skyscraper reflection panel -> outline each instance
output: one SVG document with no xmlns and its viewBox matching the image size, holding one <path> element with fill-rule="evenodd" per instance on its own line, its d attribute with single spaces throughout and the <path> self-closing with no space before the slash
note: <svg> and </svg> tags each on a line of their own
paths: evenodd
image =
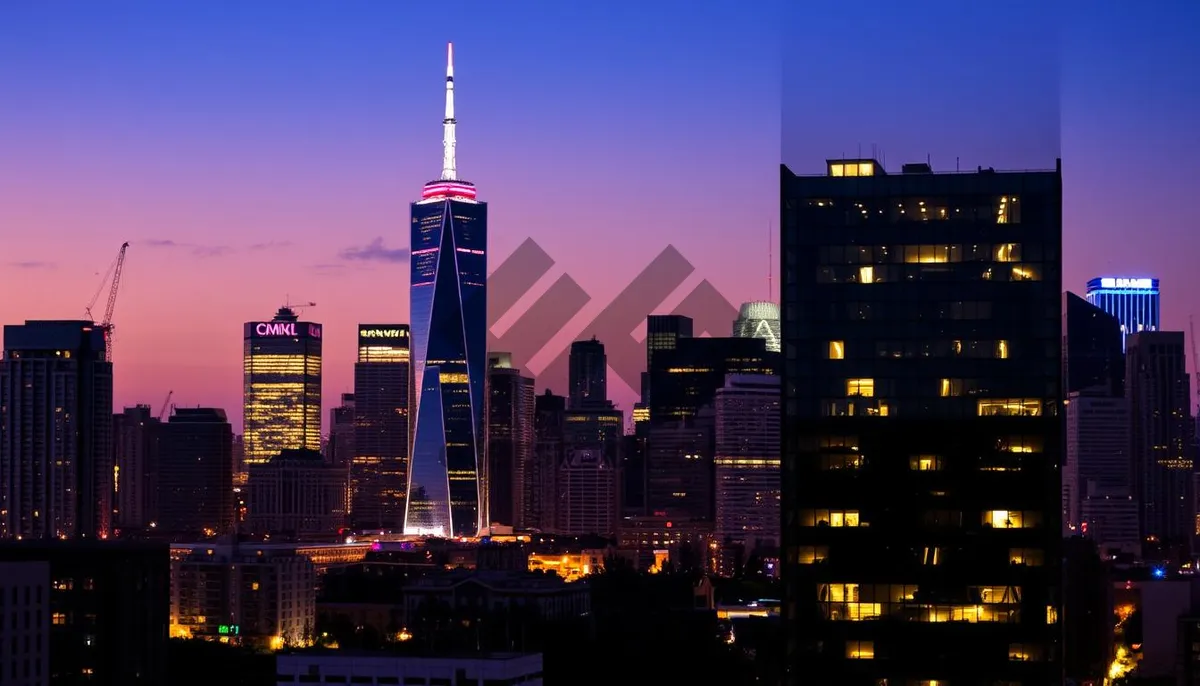
<svg viewBox="0 0 1200 686">
<path fill-rule="evenodd" d="M 298 321 L 298 316 L 289 307 L 280 308 L 273 321 L 245 323 L 244 329 L 244 464 L 265 463 L 284 449 L 302 449 L 319 450 L 321 441 L 321 374 L 322 328 L 320 324 Z"/>
<path fill-rule="evenodd" d="M 484 386 L 487 370 L 486 347 L 486 204 L 475 200 L 475 186 L 457 178 L 455 155 L 455 123 L 453 105 L 453 69 L 451 60 L 447 70 L 442 179 L 425 184 L 421 200 L 411 206 L 411 279 L 410 300 L 413 378 L 416 385 L 414 433 L 410 464 L 405 533 L 442 536 L 476 536 L 482 527 L 479 471 L 483 456 Z"/>
</svg>

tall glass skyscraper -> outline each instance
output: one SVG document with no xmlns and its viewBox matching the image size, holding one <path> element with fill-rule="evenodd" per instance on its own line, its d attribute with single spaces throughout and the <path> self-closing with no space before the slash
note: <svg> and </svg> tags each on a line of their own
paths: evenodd
<svg viewBox="0 0 1200 686">
<path fill-rule="evenodd" d="M 761 301 L 743 303 L 740 307 L 738 317 L 733 323 L 733 336 L 740 338 L 760 338 L 766 341 L 766 346 L 768 351 L 777 353 L 781 351 L 780 340 L 780 315 L 779 306 L 773 302 Z"/>
<path fill-rule="evenodd" d="M 1087 283 L 1086 297 L 1087 301 L 1115 317 L 1120 323 L 1125 338 L 1133 334 L 1145 331 L 1151 332 L 1160 330 L 1160 301 L 1159 280 L 1154 278 L 1101 277 L 1092 279 Z"/>
<path fill-rule="evenodd" d="M 319 450 L 321 446 L 321 382 L 322 328 L 320 324 L 298 321 L 298 315 L 290 308 L 285 306 L 279 310 L 271 322 L 251 322 L 244 325 L 244 464 L 265 463 L 285 449 L 301 449 Z"/>
<path fill-rule="evenodd" d="M 448 51 L 442 177 L 425 185 L 421 200 L 411 204 L 411 278 L 410 301 L 413 377 L 415 386 L 414 423 L 405 524 L 405 533 L 436 536 L 476 536 L 483 527 L 479 475 L 483 456 L 485 381 L 487 370 L 486 343 L 486 291 L 487 259 L 486 203 L 477 201 L 475 185 L 457 178 L 455 140 L 453 56 L 451 44 Z"/>
<path fill-rule="evenodd" d="M 350 474 L 352 491 L 351 523 L 356 528 L 402 529 L 406 493 L 410 419 L 410 330 L 405 324 L 360 324 L 358 330 L 358 360 L 355 365 L 353 452 Z"/>
</svg>

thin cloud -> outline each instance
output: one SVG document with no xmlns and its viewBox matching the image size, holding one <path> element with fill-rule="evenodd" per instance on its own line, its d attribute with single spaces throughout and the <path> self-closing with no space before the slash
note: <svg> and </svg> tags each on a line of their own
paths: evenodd
<svg viewBox="0 0 1200 686">
<path fill-rule="evenodd" d="M 41 261 L 16 261 L 7 263 L 8 266 L 19 269 L 33 270 L 40 269 L 52 269 L 56 268 L 56 264 L 51 262 Z"/>
<path fill-rule="evenodd" d="M 352 247 L 341 251 L 340 256 L 342 260 L 361 261 L 376 261 L 397 263 L 409 260 L 410 250 L 406 248 L 389 249 L 384 246 L 382 237 L 378 237 L 365 247 Z"/>
<path fill-rule="evenodd" d="M 231 247 L 219 245 L 215 246 L 181 242 L 168 239 L 151 239 L 143 242 L 143 245 L 153 248 L 172 249 L 186 250 L 194 256 L 201 257 L 217 257 L 229 254 L 234 251 Z"/>
<path fill-rule="evenodd" d="M 249 246 L 249 250 L 256 251 L 287 248 L 292 246 L 292 241 L 269 241 L 267 242 L 253 244 Z"/>
</svg>

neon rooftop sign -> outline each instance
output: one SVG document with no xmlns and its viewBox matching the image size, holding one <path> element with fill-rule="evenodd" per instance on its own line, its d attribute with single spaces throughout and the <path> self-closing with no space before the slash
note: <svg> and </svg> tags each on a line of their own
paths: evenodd
<svg viewBox="0 0 1200 686">
<path fill-rule="evenodd" d="M 1106 277 L 1101 279 L 1101 288 L 1112 289 L 1147 290 L 1153 290 L 1154 286 L 1153 279 L 1147 278 L 1118 278 Z"/>
</svg>

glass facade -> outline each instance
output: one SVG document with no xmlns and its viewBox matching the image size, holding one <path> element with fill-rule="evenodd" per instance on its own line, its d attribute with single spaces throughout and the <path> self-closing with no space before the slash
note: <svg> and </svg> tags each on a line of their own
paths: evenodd
<svg viewBox="0 0 1200 686">
<path fill-rule="evenodd" d="M 405 533 L 440 536 L 476 536 L 481 529 L 482 520 L 479 471 L 483 456 L 485 381 L 487 370 L 486 343 L 486 203 L 453 196 L 432 198 L 412 204 L 411 245 L 411 332 L 413 377 L 415 386 L 414 425 L 405 526 Z"/>
<path fill-rule="evenodd" d="M 759 301 L 743 303 L 740 308 L 738 316 L 733 325 L 733 336 L 741 338 L 760 338 L 766 341 L 766 347 L 768 351 L 777 353 L 781 351 L 780 338 L 780 314 L 778 305 L 772 302 Z"/>
<path fill-rule="evenodd" d="M 1134 278 L 1102 277 L 1089 280 L 1087 285 L 1086 296 L 1087 301 L 1116 318 L 1120 323 L 1122 332 L 1126 338 L 1130 335 L 1145 331 L 1152 332 L 1160 330 L 1160 303 L 1159 280 L 1150 278 Z"/>
<path fill-rule="evenodd" d="M 252 322 L 244 325 L 244 464 L 265 463 L 285 449 L 321 450 L 321 396 L 322 328 L 320 324 L 299 321 L 293 310 L 285 307 L 269 322 Z"/>
<path fill-rule="evenodd" d="M 1058 682 L 1061 407 L 1061 172 L 933 174 L 922 164 L 890 176 L 873 160 L 830 161 L 828 176 L 801 178 L 782 168 L 784 406 L 782 475 L 785 602 L 789 677 L 815 684 L 1041 684 Z"/>
</svg>

